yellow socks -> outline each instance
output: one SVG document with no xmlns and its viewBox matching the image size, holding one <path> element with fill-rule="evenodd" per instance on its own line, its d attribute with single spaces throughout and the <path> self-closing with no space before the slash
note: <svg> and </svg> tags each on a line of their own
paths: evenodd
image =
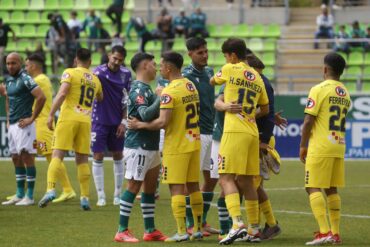
<svg viewBox="0 0 370 247">
<path fill-rule="evenodd" d="M 176 221 L 178 230 L 177 232 L 182 235 L 186 233 L 186 203 L 185 196 L 183 195 L 176 195 L 171 197 L 171 205 L 174 217 Z"/>
<path fill-rule="evenodd" d="M 59 174 L 62 161 L 58 158 L 52 158 L 51 163 L 50 161 L 47 173 L 47 191 L 54 190 L 55 190 L 56 185 Z"/>
<path fill-rule="evenodd" d="M 192 209 L 192 213 L 194 220 L 194 225 L 193 229 L 194 232 L 198 231 L 202 232 L 202 224 L 203 204 L 203 197 L 201 192 L 199 191 L 198 191 L 189 195 L 190 197 L 190 204 Z"/>
<path fill-rule="evenodd" d="M 270 201 L 271 200 L 267 200 L 260 204 L 260 208 L 264 215 L 266 220 L 266 222 L 269 226 L 273 226 L 277 224 L 276 220 L 273 213 L 272 208 Z"/>
<path fill-rule="evenodd" d="M 228 211 L 233 220 L 233 224 L 232 228 L 235 229 L 239 228 L 240 226 L 244 225 L 243 221 L 242 220 L 240 206 L 240 197 L 238 193 L 234 193 L 225 196 L 225 200 Z"/>
<path fill-rule="evenodd" d="M 337 194 L 332 194 L 327 197 L 327 201 L 329 212 L 329 218 L 331 227 L 332 235 L 339 234 L 339 229 L 341 213 L 340 214 L 341 208 L 341 199 L 339 195 Z"/>
<path fill-rule="evenodd" d="M 322 192 L 314 192 L 309 195 L 310 203 L 312 211 L 319 225 L 320 229 L 320 233 L 325 234 L 329 232 L 330 230 L 326 215 L 326 203 L 323 195 Z"/>
<path fill-rule="evenodd" d="M 258 200 L 246 200 L 245 203 L 245 205 L 247 216 L 248 221 L 249 225 L 254 226 L 258 225 L 259 221 L 259 207 Z"/>
<path fill-rule="evenodd" d="M 61 185 L 63 189 L 63 192 L 69 193 L 69 192 L 73 191 L 73 189 L 71 185 L 70 181 L 67 174 L 66 168 L 63 162 L 61 162 L 59 171 L 58 178 L 60 181 Z M 45 156 L 49 164 L 51 163 L 52 157 L 51 159 L 51 154 L 50 154 L 45 155 Z"/>
<path fill-rule="evenodd" d="M 89 197 L 90 176 L 90 169 L 88 163 L 84 163 L 82 164 L 78 164 L 77 167 L 78 177 L 80 185 L 80 191 L 81 197 Z"/>
</svg>

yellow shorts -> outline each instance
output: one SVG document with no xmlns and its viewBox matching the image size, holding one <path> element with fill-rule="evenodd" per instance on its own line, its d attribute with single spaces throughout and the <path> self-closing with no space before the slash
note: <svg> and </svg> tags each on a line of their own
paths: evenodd
<svg viewBox="0 0 370 247">
<path fill-rule="evenodd" d="M 85 154 L 90 154 L 90 141 L 91 123 L 72 121 L 62 121 L 57 123 L 54 134 L 53 139 L 52 145 L 52 149 L 65 150 L 73 150 L 78 153 Z"/>
<path fill-rule="evenodd" d="M 218 161 L 218 168 L 219 174 L 223 174 L 250 175 L 259 175 L 259 138 L 246 133 L 224 133 L 222 137 L 220 147 Z"/>
<path fill-rule="evenodd" d="M 37 122 L 36 125 L 36 131 L 37 149 L 37 153 L 40 155 L 44 155 L 51 154 L 52 152 L 51 146 L 52 148 L 53 131 L 49 130 L 46 124 L 47 123 L 43 121 L 41 122 Z"/>
<path fill-rule="evenodd" d="M 318 157 L 314 157 L 308 156 L 306 160 L 305 169 L 305 187 L 316 188 L 344 187 L 345 182 L 344 181 L 344 159 L 342 158 Z"/>
<path fill-rule="evenodd" d="M 184 184 L 188 182 L 199 182 L 200 164 L 200 149 L 192 152 L 187 153 L 175 154 L 163 154 L 163 158 L 162 163 L 163 163 L 162 172 L 162 183 L 169 184 Z"/>
</svg>

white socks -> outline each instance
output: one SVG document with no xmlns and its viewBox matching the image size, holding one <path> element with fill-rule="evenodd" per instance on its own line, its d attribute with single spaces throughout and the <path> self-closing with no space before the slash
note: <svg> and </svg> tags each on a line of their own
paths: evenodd
<svg viewBox="0 0 370 247">
<path fill-rule="evenodd" d="M 98 197 L 98 199 L 105 199 L 104 184 L 104 172 L 103 161 L 93 160 L 92 171 L 96 189 Z"/>
<path fill-rule="evenodd" d="M 114 170 L 114 180 L 115 184 L 114 197 L 120 197 L 120 195 L 122 190 L 122 186 L 124 178 L 124 167 L 123 160 L 114 160 L 113 168 Z"/>
</svg>

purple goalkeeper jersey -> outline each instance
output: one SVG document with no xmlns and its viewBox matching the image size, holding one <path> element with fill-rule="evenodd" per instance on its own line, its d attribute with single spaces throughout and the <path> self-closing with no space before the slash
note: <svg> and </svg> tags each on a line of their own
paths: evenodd
<svg viewBox="0 0 370 247">
<path fill-rule="evenodd" d="M 94 70 L 94 74 L 98 77 L 101 83 L 103 90 L 103 101 L 99 102 L 95 100 L 93 107 L 92 119 L 93 123 L 96 123 L 106 125 L 117 125 L 121 123 L 123 112 L 123 108 L 122 103 L 124 95 L 124 90 L 130 91 L 131 77 L 131 72 L 125 67 L 121 66 L 119 71 L 114 72 L 109 69 L 107 63 L 99 66 Z"/>
</svg>

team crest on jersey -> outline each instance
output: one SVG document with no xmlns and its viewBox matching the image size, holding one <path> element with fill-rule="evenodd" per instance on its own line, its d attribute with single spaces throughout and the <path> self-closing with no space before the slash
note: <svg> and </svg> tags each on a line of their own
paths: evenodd
<svg viewBox="0 0 370 247">
<path fill-rule="evenodd" d="M 66 72 L 64 74 L 63 72 L 62 79 L 66 79 L 70 78 L 70 74 Z"/>
<path fill-rule="evenodd" d="M 249 81 L 253 81 L 257 78 L 256 77 L 252 72 L 246 70 L 244 73 L 245 78 Z"/>
<path fill-rule="evenodd" d="M 346 92 L 345 89 L 339 86 L 338 85 L 335 89 L 337 95 L 341 97 L 342 97 L 346 96 Z"/>
<path fill-rule="evenodd" d="M 221 77 L 222 75 L 222 71 L 221 70 L 216 73 L 216 77 Z"/>
<path fill-rule="evenodd" d="M 171 102 L 172 101 L 172 97 L 171 96 L 167 94 L 163 94 L 161 97 L 161 104 L 167 104 Z"/>
<path fill-rule="evenodd" d="M 312 98 L 308 98 L 306 106 L 307 109 L 310 109 L 314 107 L 315 106 L 315 102 Z"/>
<path fill-rule="evenodd" d="M 186 85 L 186 87 L 190 92 L 194 92 L 195 90 L 194 85 L 192 83 L 188 82 Z"/>
<path fill-rule="evenodd" d="M 91 81 L 93 79 L 92 75 L 88 73 L 84 73 L 84 76 L 86 79 Z"/>
<path fill-rule="evenodd" d="M 145 99 L 144 96 L 140 95 L 138 95 L 135 100 L 136 104 L 144 104 L 145 103 Z"/>
</svg>

